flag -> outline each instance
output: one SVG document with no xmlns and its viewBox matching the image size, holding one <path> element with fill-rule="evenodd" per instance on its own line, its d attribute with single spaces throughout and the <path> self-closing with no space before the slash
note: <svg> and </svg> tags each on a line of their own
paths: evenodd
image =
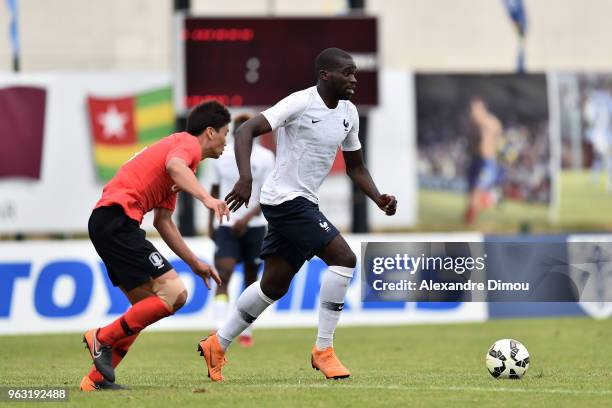
<svg viewBox="0 0 612 408">
<path fill-rule="evenodd" d="M 525 34 L 527 29 L 527 18 L 523 4 L 523 0 L 503 0 L 509 15 L 516 27 L 518 33 L 522 38 Z"/>
<path fill-rule="evenodd" d="M 45 117 L 46 90 L 38 87 L 15 86 L 15 87 L 0 88 L 0 177 L 25 177 L 35 179 L 40 179 Z"/>
<path fill-rule="evenodd" d="M 9 27 L 9 34 L 12 51 L 14 56 L 18 56 L 19 52 L 18 22 L 18 15 L 17 0 L 6 0 L 7 6 L 11 15 L 11 19 Z"/>
<path fill-rule="evenodd" d="M 527 17 L 524 5 L 522 0 L 503 0 L 506 9 L 516 28 L 519 39 L 519 47 L 517 55 L 517 60 L 516 69 L 518 73 L 525 73 L 525 37 L 527 29 Z"/>
<path fill-rule="evenodd" d="M 94 161 L 99 179 L 107 181 L 112 178 L 120 166 L 145 147 L 174 132 L 175 128 L 171 89 L 167 87 L 130 96 L 113 98 L 88 97 L 89 116 L 93 137 Z"/>
</svg>

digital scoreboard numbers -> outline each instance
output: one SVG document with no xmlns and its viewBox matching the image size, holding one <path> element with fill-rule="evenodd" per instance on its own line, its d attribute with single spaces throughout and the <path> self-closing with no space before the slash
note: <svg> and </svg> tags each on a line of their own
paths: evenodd
<svg viewBox="0 0 612 408">
<path fill-rule="evenodd" d="M 376 106 L 378 102 L 377 71 L 377 20 L 373 17 L 295 18 L 213 18 L 185 17 L 180 35 L 181 44 L 184 57 L 181 75 L 183 84 L 176 89 L 181 90 L 184 106 L 189 108 L 204 100 L 214 98 L 232 107 L 245 106 L 268 107 L 291 93 L 316 84 L 314 61 L 319 52 L 328 47 L 342 48 L 352 55 L 358 67 L 357 81 L 357 91 L 352 101 L 361 108 Z"/>
</svg>

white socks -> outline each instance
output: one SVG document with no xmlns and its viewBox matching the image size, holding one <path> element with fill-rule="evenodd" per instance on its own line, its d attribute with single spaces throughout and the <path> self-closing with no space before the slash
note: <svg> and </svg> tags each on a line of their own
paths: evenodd
<svg viewBox="0 0 612 408">
<path fill-rule="evenodd" d="M 333 346 L 333 336 L 344 305 L 344 300 L 355 268 L 351 268 L 339 266 L 330 266 L 324 273 L 321 281 L 319 319 L 316 347 L 319 351 Z M 225 352 L 233 340 L 250 326 L 263 311 L 274 302 L 261 291 L 260 282 L 258 281 L 248 287 L 239 297 L 235 309 L 231 312 L 229 317 L 220 327 L 217 333 L 218 341 Z"/>
<path fill-rule="evenodd" d="M 266 296 L 261 290 L 259 281 L 252 284 L 241 294 L 236 303 L 236 307 L 231 313 L 229 317 L 217 332 L 217 336 L 220 344 L 224 351 L 228 348 L 231 342 L 242 332 L 253 323 L 258 316 L 269 306 L 275 301 Z"/>
<path fill-rule="evenodd" d="M 316 343 L 316 348 L 320 351 L 333 346 L 333 336 L 341 314 L 344 304 L 344 300 L 355 268 L 351 268 L 339 266 L 330 266 L 324 273 L 321 281 L 320 294 L 320 302 L 318 332 Z"/>
<path fill-rule="evenodd" d="M 225 321 L 228 313 L 229 300 L 227 295 L 223 294 L 219 294 L 214 296 L 213 303 L 213 313 L 215 324 L 215 326 L 217 329 L 221 327 Z"/>
</svg>

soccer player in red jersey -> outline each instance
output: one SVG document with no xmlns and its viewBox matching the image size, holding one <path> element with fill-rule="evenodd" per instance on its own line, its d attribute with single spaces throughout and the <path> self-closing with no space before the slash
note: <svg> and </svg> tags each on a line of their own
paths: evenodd
<svg viewBox="0 0 612 408">
<path fill-rule="evenodd" d="M 145 237 L 145 231 L 139 228 L 145 213 L 154 210 L 154 226 L 168 246 L 199 275 L 210 290 L 209 277 L 220 285 L 221 279 L 209 265 L 199 260 L 186 244 L 171 217 L 176 205 L 177 192 L 181 190 L 190 194 L 214 212 L 220 221 L 229 215 L 228 207 L 223 200 L 216 199 L 203 189 L 195 175 L 197 165 L 205 158 L 218 158 L 224 150 L 230 115 L 226 107 L 214 100 L 196 106 L 188 115 L 186 132 L 175 133 L 147 147 L 126 162 L 104 188 L 102 195 L 91 215 L 88 227 L 91 241 L 105 265 L 111 281 L 123 291 L 132 305 L 127 312 L 109 325 L 87 331 L 84 339 L 95 366 L 81 381 L 80 388 L 84 391 L 124 388 L 115 383 L 114 369 L 124 357 L 141 330 L 180 309 L 187 301 L 187 290 L 173 267 Z"/>
</svg>

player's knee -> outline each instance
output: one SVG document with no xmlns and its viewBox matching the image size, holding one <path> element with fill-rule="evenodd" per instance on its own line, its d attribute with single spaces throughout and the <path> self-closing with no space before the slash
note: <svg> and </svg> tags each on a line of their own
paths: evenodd
<svg viewBox="0 0 612 408">
<path fill-rule="evenodd" d="M 217 270 L 220 278 L 222 282 L 222 286 L 227 286 L 231 278 L 232 274 L 234 270 L 234 265 L 228 266 L 228 265 L 216 263 L 215 267 Z"/>
<path fill-rule="evenodd" d="M 267 297 L 275 301 L 283 297 L 288 291 L 290 282 L 286 285 L 277 283 L 272 284 L 263 280 L 262 280 L 260 284 L 261 290 Z"/>
<path fill-rule="evenodd" d="M 331 272 L 349 279 L 352 279 L 355 271 L 355 267 L 345 267 L 337 265 L 331 265 L 333 266 L 329 266 L 328 270 Z"/>
<path fill-rule="evenodd" d="M 277 300 L 281 298 L 287 293 L 287 289 L 285 288 L 273 287 L 268 287 L 264 289 L 262 286 L 262 292 L 269 298 L 276 301 Z"/>
<path fill-rule="evenodd" d="M 188 292 L 183 283 L 179 278 L 166 280 L 155 286 L 155 292 L 168 306 L 171 313 L 176 313 L 187 301 Z"/>
<path fill-rule="evenodd" d="M 344 267 L 350 268 L 354 268 L 356 267 L 356 263 L 357 261 L 356 256 L 351 250 L 347 250 L 340 254 L 338 258 L 338 265 Z"/>
<path fill-rule="evenodd" d="M 186 289 L 178 294 L 177 294 L 177 295 L 172 306 L 173 313 L 175 313 L 185 305 L 187 301 L 188 295 L 188 293 Z"/>
<path fill-rule="evenodd" d="M 247 264 L 244 268 L 244 286 L 246 287 L 248 286 L 257 280 L 257 274 L 259 267 L 259 265 L 255 264 Z"/>
</svg>

